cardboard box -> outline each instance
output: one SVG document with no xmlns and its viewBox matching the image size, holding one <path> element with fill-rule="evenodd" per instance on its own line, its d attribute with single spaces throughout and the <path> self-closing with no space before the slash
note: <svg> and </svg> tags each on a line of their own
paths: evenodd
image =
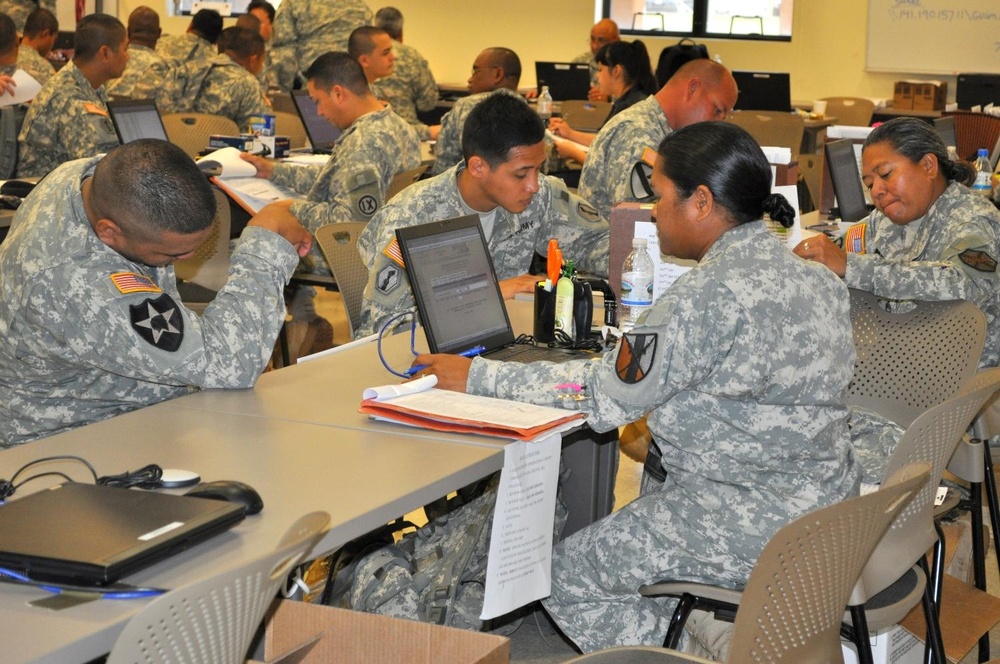
<svg viewBox="0 0 1000 664">
<path fill-rule="evenodd" d="M 288 156 L 290 148 L 290 140 L 288 136 L 254 136 L 252 146 L 252 152 L 268 158 L 276 159 Z"/>
<path fill-rule="evenodd" d="M 943 581 L 940 623 L 947 659 L 951 662 L 960 662 L 977 643 L 979 638 L 1000 621 L 1000 599 L 977 589 L 945 573 Z M 900 625 L 923 641 L 926 623 L 920 603 L 901 621 Z"/>
<path fill-rule="evenodd" d="M 265 634 L 264 656 L 268 664 L 325 664 L 331 662 L 342 664 L 394 664 L 400 662 L 411 664 L 509 664 L 509 638 L 485 633 L 475 632 L 294 601 L 282 600 L 270 617 Z"/>
<path fill-rule="evenodd" d="M 928 81 L 912 85 L 912 106 L 913 110 L 923 110 L 928 111 L 939 110 L 943 110 L 945 106 L 947 94 L 947 83 L 939 81 Z"/>
<path fill-rule="evenodd" d="M 913 83 L 909 81 L 898 81 L 894 83 L 893 109 L 899 109 L 908 110 L 913 108 Z"/>
<path fill-rule="evenodd" d="M 237 136 L 219 135 L 212 134 L 209 140 L 209 147 L 213 149 L 219 149 L 227 147 L 233 147 L 243 152 L 251 151 L 254 143 L 254 137 L 249 134 L 245 134 Z"/>
<path fill-rule="evenodd" d="M 873 664 L 919 664 L 923 662 L 924 649 L 923 645 L 916 637 L 900 626 L 896 625 L 879 631 L 870 636 Z M 845 664 L 858 664 L 858 657 L 853 643 L 842 642 Z"/>
</svg>

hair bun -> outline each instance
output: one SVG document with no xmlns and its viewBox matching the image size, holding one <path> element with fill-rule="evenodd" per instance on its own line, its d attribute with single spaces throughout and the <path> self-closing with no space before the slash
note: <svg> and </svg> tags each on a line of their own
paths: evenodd
<svg viewBox="0 0 1000 664">
<path fill-rule="evenodd" d="M 771 219 L 780 223 L 784 228 L 788 228 L 793 225 L 795 217 L 795 210 L 784 196 L 776 193 L 772 193 L 765 198 L 762 205 L 762 211 L 767 214 Z"/>
</svg>

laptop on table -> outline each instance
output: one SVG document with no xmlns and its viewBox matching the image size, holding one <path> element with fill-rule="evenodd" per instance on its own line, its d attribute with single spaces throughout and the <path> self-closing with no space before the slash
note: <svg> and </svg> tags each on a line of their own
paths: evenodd
<svg viewBox="0 0 1000 664">
<path fill-rule="evenodd" d="M 397 229 L 396 234 L 429 348 L 432 353 L 459 353 L 481 345 L 486 349 L 480 354 L 489 359 L 527 362 L 546 360 L 558 362 L 593 357 L 592 352 L 518 344 L 509 320 L 490 253 L 477 214 Z"/>
<path fill-rule="evenodd" d="M 159 113 L 153 100 L 113 100 L 108 103 L 109 114 L 121 143 L 126 144 L 135 140 L 149 138 L 164 140 L 169 140 Z"/>
<path fill-rule="evenodd" d="M 318 154 L 329 154 L 332 150 L 333 145 L 342 133 L 340 129 L 319 115 L 315 103 L 310 97 L 307 90 L 292 90 L 291 97 L 296 109 L 303 124 L 311 146 L 310 152 Z"/>
<path fill-rule="evenodd" d="M 790 90 L 790 74 L 785 72 L 769 72 L 735 70 L 731 72 L 737 84 L 739 93 L 735 106 L 735 110 L 758 110 L 790 112 L 792 108 Z"/>
<path fill-rule="evenodd" d="M 140 490 L 71 482 L 0 504 L 0 566 L 23 573 L 35 580 L 50 581 L 86 586 L 104 585 L 158 562 L 228 529 L 245 518 L 245 509 L 241 504 Z"/>
<path fill-rule="evenodd" d="M 540 93 L 542 86 L 547 85 L 554 101 L 575 100 L 587 100 L 590 87 L 590 70 L 588 63 L 535 62 L 537 86 Z"/>
<path fill-rule="evenodd" d="M 874 207 L 867 204 L 854 150 L 854 142 L 850 139 L 842 139 L 825 143 L 825 156 L 839 211 L 838 217 L 845 222 L 856 222 L 866 217 Z"/>
</svg>

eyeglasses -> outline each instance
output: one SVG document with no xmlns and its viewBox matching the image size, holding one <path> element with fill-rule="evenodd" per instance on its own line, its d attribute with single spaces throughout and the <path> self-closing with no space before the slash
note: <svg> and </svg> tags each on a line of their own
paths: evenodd
<svg viewBox="0 0 1000 664">
<path fill-rule="evenodd" d="M 472 75 L 474 76 L 478 73 L 482 71 L 493 69 L 499 69 L 502 67 L 496 66 L 492 66 L 478 67 L 473 64 L 472 71 Z"/>
</svg>

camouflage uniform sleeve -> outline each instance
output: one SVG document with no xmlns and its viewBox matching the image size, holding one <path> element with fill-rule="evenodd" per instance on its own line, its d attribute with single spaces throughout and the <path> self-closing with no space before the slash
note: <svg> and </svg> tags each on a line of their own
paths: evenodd
<svg viewBox="0 0 1000 664">
<path fill-rule="evenodd" d="M 436 107 L 438 100 L 438 87 L 426 59 L 419 58 L 416 70 L 418 75 L 414 82 L 415 94 L 414 102 L 417 109 L 421 111 L 429 111 Z"/>
<path fill-rule="evenodd" d="M 303 196 L 307 195 L 325 169 L 326 165 L 299 165 L 281 162 L 274 163 L 272 182 L 284 188 L 295 192 Z"/>
<path fill-rule="evenodd" d="M 282 90 L 288 91 L 292 89 L 299 66 L 297 61 L 295 45 L 298 39 L 298 29 L 296 24 L 295 7 L 293 2 L 286 0 L 277 10 L 272 28 L 273 32 L 270 55 L 273 68 L 273 74 Z"/>
<path fill-rule="evenodd" d="M 399 217 L 405 210 L 395 207 L 380 211 L 369 223 L 359 238 L 358 248 L 362 259 L 368 268 L 369 276 L 364 293 L 361 323 L 354 336 L 358 338 L 375 333 L 394 315 L 414 308 L 415 303 L 405 270 L 402 265 L 383 252 L 394 239 Z"/>
<path fill-rule="evenodd" d="M 461 137 L 459 133 L 458 120 L 455 107 L 442 117 L 440 131 L 434 148 L 435 156 L 435 161 L 431 169 L 432 174 L 438 174 L 457 164 L 462 159 L 461 148 Z"/>
<path fill-rule="evenodd" d="M 743 318 L 742 309 L 731 292 L 717 284 L 708 285 L 708 292 L 690 292 L 680 282 L 662 296 L 635 328 L 621 340 L 616 348 L 607 352 L 597 360 L 560 363 L 540 362 L 524 364 L 476 358 L 472 363 L 466 386 L 470 393 L 567 408 L 580 408 L 589 412 L 587 422 L 596 432 L 606 431 L 637 419 L 669 400 L 676 393 L 700 384 L 714 371 L 732 346 Z M 559 398 L 555 386 L 562 383 L 574 383 L 585 386 L 590 401 L 568 401 Z"/>
<path fill-rule="evenodd" d="M 86 158 L 111 149 L 120 144 L 106 108 L 97 104 L 75 99 L 69 103 L 70 124 L 65 125 L 66 131 L 59 131 L 60 141 L 68 152 L 70 159 Z"/>
<path fill-rule="evenodd" d="M 111 374 L 157 383 L 212 388 L 251 388 L 266 365 L 284 317 L 283 288 L 299 260 L 295 251 L 284 239 L 268 230 L 253 227 L 246 229 L 232 259 L 228 283 L 201 317 L 180 305 L 174 287 L 121 294 L 109 277 L 104 283 L 83 285 L 78 296 L 67 298 L 68 311 L 56 312 L 43 307 L 48 300 L 43 293 L 29 299 L 34 309 L 28 313 L 38 326 L 61 338 L 60 347 L 76 350 L 74 361 L 102 368 Z M 40 283 L 36 290 L 44 291 L 49 284 Z"/>
<path fill-rule="evenodd" d="M 609 146 L 615 144 L 612 135 L 614 131 L 610 130 L 606 132 L 599 132 L 591 146 L 582 168 L 578 190 L 580 196 L 594 206 L 604 218 L 608 218 L 612 205 L 612 187 L 609 181 L 607 167 Z"/>
<path fill-rule="evenodd" d="M 848 253 L 845 283 L 850 287 L 865 290 L 882 297 L 903 300 L 919 299 L 930 300 L 960 299 L 969 301 L 983 308 L 994 295 L 1000 283 L 997 271 L 996 234 L 988 220 L 980 218 L 973 220 L 957 233 L 936 261 L 910 261 L 887 259 L 877 254 L 864 254 Z"/>
<path fill-rule="evenodd" d="M 240 131 L 248 131 L 251 116 L 256 115 L 271 113 L 272 109 L 255 78 L 249 77 L 240 77 L 238 89 L 233 91 L 233 96 L 231 101 L 233 110 Z"/>
<path fill-rule="evenodd" d="M 610 235 L 608 223 L 599 214 L 595 208 L 578 196 L 569 192 L 563 181 L 557 178 L 546 177 L 550 190 L 550 204 L 545 214 L 543 239 L 546 246 L 535 248 L 539 254 L 546 255 L 548 238 L 556 237 L 565 257 L 572 259 L 577 269 L 607 278 L 609 271 L 609 247 Z"/>
</svg>

